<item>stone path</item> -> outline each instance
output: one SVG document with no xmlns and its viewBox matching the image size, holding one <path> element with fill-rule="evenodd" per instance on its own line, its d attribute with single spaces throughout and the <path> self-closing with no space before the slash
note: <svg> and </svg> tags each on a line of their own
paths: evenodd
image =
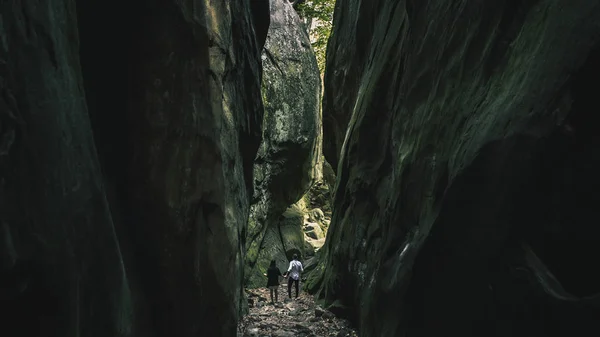
<svg viewBox="0 0 600 337">
<path fill-rule="evenodd" d="M 299 298 L 290 300 L 287 296 L 287 286 L 282 284 L 279 288 L 279 302 L 274 305 L 270 304 L 269 290 L 265 288 L 246 290 L 250 307 L 249 314 L 243 318 L 238 327 L 238 337 L 357 337 L 356 332 L 350 328 L 349 321 L 335 317 L 332 313 L 322 309 L 315 304 L 313 296 L 301 291 Z"/>
</svg>

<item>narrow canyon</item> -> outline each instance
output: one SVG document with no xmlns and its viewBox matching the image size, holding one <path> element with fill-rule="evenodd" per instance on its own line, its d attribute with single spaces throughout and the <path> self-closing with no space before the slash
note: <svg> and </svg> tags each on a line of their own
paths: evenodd
<svg viewBox="0 0 600 337">
<path fill-rule="evenodd" d="M 502 0 L 494 1 L 438 0 L 135 0 L 119 2 L 92 0 L 1 0 L 0 5 L 0 335 L 14 337 L 248 337 L 252 336 L 469 337 L 563 337 L 600 335 L 600 274 L 597 267 L 600 256 L 600 135 L 593 130 L 599 125 L 600 61 L 600 0 Z M 283 273 L 295 254 L 303 264 L 300 299 L 288 300 L 286 284 L 281 284 L 278 303 L 268 304 L 265 275 L 272 259 Z"/>
</svg>

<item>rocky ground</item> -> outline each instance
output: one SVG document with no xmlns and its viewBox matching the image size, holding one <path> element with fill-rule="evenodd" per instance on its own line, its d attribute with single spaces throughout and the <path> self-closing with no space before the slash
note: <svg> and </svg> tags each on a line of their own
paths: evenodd
<svg viewBox="0 0 600 337">
<path fill-rule="evenodd" d="M 357 333 L 351 328 L 348 321 L 336 317 L 331 312 L 324 310 L 315 304 L 314 297 L 302 291 L 299 297 L 291 300 L 287 298 L 287 286 L 283 284 L 279 288 L 279 302 L 274 305 L 270 304 L 269 290 L 265 288 L 246 290 L 250 307 L 248 315 L 243 318 L 238 327 L 238 337 L 327 337 L 331 336 L 338 337 L 358 337 Z"/>
</svg>

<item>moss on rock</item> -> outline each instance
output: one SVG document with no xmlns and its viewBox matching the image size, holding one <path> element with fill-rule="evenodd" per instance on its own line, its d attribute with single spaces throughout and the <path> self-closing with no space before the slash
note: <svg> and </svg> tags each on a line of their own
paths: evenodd
<svg viewBox="0 0 600 337">
<path fill-rule="evenodd" d="M 258 279 L 272 258 L 278 261 L 284 261 L 293 252 L 304 253 L 304 239 L 302 229 L 305 205 L 305 195 L 320 172 L 321 144 L 320 80 L 319 71 L 314 53 L 311 48 L 309 38 L 298 15 L 287 1 L 271 1 L 271 23 L 262 56 L 263 72 L 262 92 L 265 108 L 263 123 L 263 139 L 254 166 L 254 201 L 251 207 L 251 216 L 247 238 L 246 273 L 245 279 L 248 286 L 263 285 Z"/>
</svg>

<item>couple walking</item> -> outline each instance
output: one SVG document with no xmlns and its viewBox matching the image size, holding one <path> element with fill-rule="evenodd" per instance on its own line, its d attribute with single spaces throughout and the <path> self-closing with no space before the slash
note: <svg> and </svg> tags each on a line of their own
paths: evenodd
<svg viewBox="0 0 600 337">
<path fill-rule="evenodd" d="M 271 303 L 278 302 L 278 295 L 279 277 L 282 276 L 285 278 L 288 278 L 288 295 L 290 299 L 292 298 L 291 293 L 292 285 L 295 285 L 295 297 L 298 298 L 299 290 L 300 273 L 303 272 L 303 268 L 302 264 L 298 259 L 297 254 L 294 254 L 292 260 L 286 273 L 282 275 L 280 271 L 276 266 L 275 260 L 271 260 L 270 266 L 265 275 L 268 279 L 267 286 L 270 291 Z M 275 301 L 273 300 L 275 297 Z"/>
</svg>

